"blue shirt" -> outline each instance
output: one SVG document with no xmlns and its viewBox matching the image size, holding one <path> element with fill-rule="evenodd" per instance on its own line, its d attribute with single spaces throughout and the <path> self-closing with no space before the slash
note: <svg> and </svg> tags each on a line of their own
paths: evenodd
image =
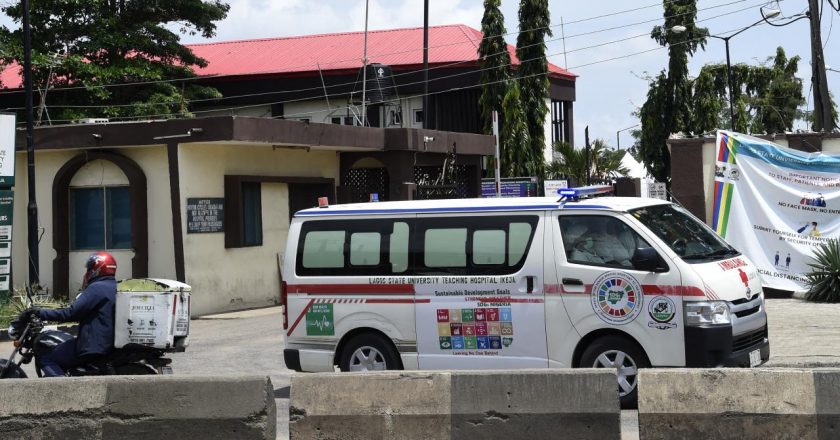
<svg viewBox="0 0 840 440">
<path fill-rule="evenodd" d="M 76 342 L 76 352 L 77 356 L 108 354 L 113 348 L 114 336 L 116 281 L 113 276 L 102 276 L 90 281 L 87 288 L 79 294 L 69 308 L 52 310 L 46 309 L 39 310 L 38 314 L 41 320 L 63 322 L 79 322 L 78 336 Z"/>
</svg>

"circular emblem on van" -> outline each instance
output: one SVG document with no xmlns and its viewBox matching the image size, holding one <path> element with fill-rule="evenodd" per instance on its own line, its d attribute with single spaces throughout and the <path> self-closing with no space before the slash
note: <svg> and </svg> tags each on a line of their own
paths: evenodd
<svg viewBox="0 0 840 440">
<path fill-rule="evenodd" d="M 674 303 L 671 299 L 664 296 L 657 296 L 650 301 L 649 306 L 649 314 L 652 319 L 658 323 L 667 323 L 674 319 L 676 312 L 676 307 Z"/>
<path fill-rule="evenodd" d="M 591 294 L 591 301 L 593 309 L 598 316 L 607 323 L 616 324 L 624 324 L 633 321 L 639 314 L 643 307 L 643 293 L 641 287 L 634 277 L 622 272 L 613 271 L 602 274 L 595 280 Z"/>
</svg>

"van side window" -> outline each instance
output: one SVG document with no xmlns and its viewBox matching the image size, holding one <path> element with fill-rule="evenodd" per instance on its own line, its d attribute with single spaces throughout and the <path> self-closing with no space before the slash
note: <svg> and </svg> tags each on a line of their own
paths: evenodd
<svg viewBox="0 0 840 440">
<path fill-rule="evenodd" d="M 363 266 L 378 265 L 380 261 L 381 234 L 376 232 L 361 232 L 350 234 L 350 264 L 353 266 Z"/>
<path fill-rule="evenodd" d="M 570 216 L 560 216 L 559 222 L 566 255 L 568 262 L 589 265 L 633 269 L 631 259 L 636 249 L 650 246 L 647 242 L 626 224 L 617 218 L 605 216 Z"/>
<path fill-rule="evenodd" d="M 335 275 L 387 275 L 405 273 L 410 267 L 410 220 L 388 219 L 342 220 L 317 220 L 305 222 L 301 227 L 296 271 L 298 275 L 322 276 Z"/>
<path fill-rule="evenodd" d="M 394 222 L 389 242 L 389 261 L 391 265 L 391 272 L 396 274 L 406 272 L 409 264 L 409 225 L 405 222 Z"/>
<path fill-rule="evenodd" d="M 467 232 L 466 228 L 443 228 L 441 229 L 430 229 L 426 231 L 424 239 L 424 265 L 431 268 L 454 267 L 460 268 L 465 267 L 467 263 L 466 252 Z"/>
<path fill-rule="evenodd" d="M 339 268 L 344 266 L 344 249 L 345 231 L 313 231 L 305 235 L 303 242 L 303 249 L 302 256 L 303 266 L 309 268 Z"/>
<path fill-rule="evenodd" d="M 522 266 L 534 237 L 534 233 L 539 217 L 534 215 L 523 215 L 519 216 L 476 216 L 454 217 L 433 217 L 418 219 L 417 248 L 414 252 L 418 254 L 413 273 L 420 274 L 459 274 L 504 275 L 514 273 Z"/>
</svg>

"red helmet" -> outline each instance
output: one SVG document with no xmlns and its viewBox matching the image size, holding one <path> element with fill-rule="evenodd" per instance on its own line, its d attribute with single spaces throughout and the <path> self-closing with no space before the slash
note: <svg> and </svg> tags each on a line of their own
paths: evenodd
<svg viewBox="0 0 840 440">
<path fill-rule="evenodd" d="M 110 275 L 112 276 L 116 273 L 117 267 L 116 261 L 111 254 L 103 251 L 99 251 L 91 254 L 88 258 L 85 264 L 86 271 L 83 278 L 83 285 L 86 286 L 89 281 L 98 277 Z"/>
</svg>

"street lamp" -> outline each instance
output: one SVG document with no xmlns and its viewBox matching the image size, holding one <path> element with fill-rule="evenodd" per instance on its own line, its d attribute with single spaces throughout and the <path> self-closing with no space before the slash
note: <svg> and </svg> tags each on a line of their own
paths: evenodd
<svg viewBox="0 0 840 440">
<path fill-rule="evenodd" d="M 743 32 L 772 18 L 777 17 L 782 12 L 778 9 L 764 9 L 762 12 L 762 19 L 725 37 L 713 35 L 709 35 L 709 37 L 723 40 L 725 44 L 727 73 L 727 84 L 729 97 L 730 121 L 730 129 L 735 131 L 735 118 L 733 98 L 733 85 L 729 44 L 729 40 Z M 686 28 L 683 26 L 673 26 L 670 31 L 680 33 L 684 32 Z"/>
<path fill-rule="evenodd" d="M 620 144 L 620 136 L 619 136 L 621 132 L 629 130 L 637 127 L 641 124 L 635 124 L 635 125 L 618 130 L 617 129 L 616 136 L 617 143 L 616 145 L 616 149 L 619 150 L 621 149 Z"/>
</svg>

